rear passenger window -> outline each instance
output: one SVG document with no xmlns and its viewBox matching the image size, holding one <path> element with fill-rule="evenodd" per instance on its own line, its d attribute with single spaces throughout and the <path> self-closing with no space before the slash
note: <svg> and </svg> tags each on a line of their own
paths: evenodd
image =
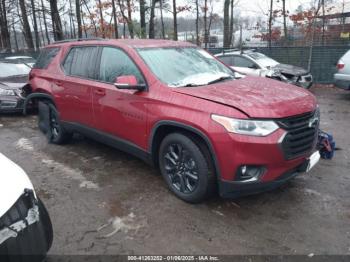
<svg viewBox="0 0 350 262">
<path fill-rule="evenodd" d="M 57 54 L 61 48 L 55 47 L 52 48 L 46 48 L 42 50 L 33 68 L 38 69 L 45 69 L 51 62 Z"/>
<path fill-rule="evenodd" d="M 102 52 L 101 59 L 99 76 L 99 80 L 106 82 L 114 83 L 116 77 L 128 75 L 134 75 L 137 79 L 139 84 L 144 84 L 145 82 L 141 73 L 137 67 L 128 55 L 121 50 L 116 48 L 110 47 L 104 47 Z"/>
<path fill-rule="evenodd" d="M 81 77 L 85 78 L 96 79 L 96 70 L 95 72 L 98 47 L 85 46 L 83 47 L 73 47 L 70 51 L 64 62 L 63 67 L 65 71 L 68 75 Z"/>
<path fill-rule="evenodd" d="M 256 64 L 248 59 L 244 57 L 234 56 L 233 59 L 233 65 L 237 67 L 253 68 L 257 68 Z"/>
</svg>

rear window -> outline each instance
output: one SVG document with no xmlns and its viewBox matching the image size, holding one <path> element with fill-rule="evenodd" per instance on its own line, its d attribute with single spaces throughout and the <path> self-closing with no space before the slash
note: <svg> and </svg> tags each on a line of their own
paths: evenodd
<svg viewBox="0 0 350 262">
<path fill-rule="evenodd" d="M 85 78 L 96 79 L 96 69 L 95 71 L 98 48 L 93 46 L 82 46 L 80 47 L 74 47 L 70 50 L 68 55 L 65 60 L 63 66 L 65 73 L 72 76 L 76 76 Z"/>
<path fill-rule="evenodd" d="M 48 67 L 48 66 L 59 51 L 59 48 L 57 47 L 53 47 L 55 48 L 46 48 L 42 50 L 33 68 L 40 69 L 44 69 Z"/>
</svg>

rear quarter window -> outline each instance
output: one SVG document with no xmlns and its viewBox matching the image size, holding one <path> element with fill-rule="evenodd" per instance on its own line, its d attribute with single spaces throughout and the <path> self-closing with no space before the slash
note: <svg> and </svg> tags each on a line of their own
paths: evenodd
<svg viewBox="0 0 350 262">
<path fill-rule="evenodd" d="M 48 67 L 48 66 L 58 53 L 60 49 L 61 48 L 55 47 L 51 48 L 46 48 L 42 50 L 33 68 L 38 69 L 44 69 Z"/>
</svg>

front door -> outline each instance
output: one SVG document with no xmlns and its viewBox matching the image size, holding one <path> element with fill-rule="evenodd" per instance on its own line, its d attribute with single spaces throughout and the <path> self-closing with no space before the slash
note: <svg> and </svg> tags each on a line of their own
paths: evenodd
<svg viewBox="0 0 350 262">
<path fill-rule="evenodd" d="M 140 71 L 131 58 L 121 49 L 113 47 L 103 47 L 101 54 L 98 78 L 100 82 L 98 87 L 93 87 L 93 106 L 96 128 L 117 137 L 142 147 L 145 147 L 147 124 L 147 115 L 146 104 L 148 100 L 148 91 L 124 90 L 120 90 L 114 86 L 116 77 L 130 75 L 134 75 L 138 80 L 139 85 L 145 83 L 144 78 Z"/>
</svg>

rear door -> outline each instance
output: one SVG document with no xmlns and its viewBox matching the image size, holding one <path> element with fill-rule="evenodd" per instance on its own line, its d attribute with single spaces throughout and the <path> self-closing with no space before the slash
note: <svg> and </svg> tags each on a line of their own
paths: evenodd
<svg viewBox="0 0 350 262">
<path fill-rule="evenodd" d="M 96 128 L 105 132 L 113 135 L 137 145 L 144 145 L 146 139 L 147 121 L 147 111 L 145 106 L 148 95 L 148 91 L 125 90 L 121 90 L 115 87 L 114 84 L 116 77 L 128 75 L 134 75 L 137 79 L 139 84 L 145 84 L 145 80 L 141 72 L 134 62 L 127 53 L 120 49 L 115 47 L 103 47 L 101 51 L 100 66 L 98 72 L 99 85 L 93 88 L 93 108 L 95 119 Z"/>
<path fill-rule="evenodd" d="M 97 75 L 96 73 L 98 52 L 98 47 L 92 46 L 73 46 L 70 50 L 63 63 L 63 69 L 65 73 L 64 79 L 56 84 L 60 86 L 62 96 L 59 98 L 61 119 L 70 122 L 81 124 L 87 126 L 93 126 L 92 95 L 92 89 L 96 84 L 95 80 Z"/>
</svg>

